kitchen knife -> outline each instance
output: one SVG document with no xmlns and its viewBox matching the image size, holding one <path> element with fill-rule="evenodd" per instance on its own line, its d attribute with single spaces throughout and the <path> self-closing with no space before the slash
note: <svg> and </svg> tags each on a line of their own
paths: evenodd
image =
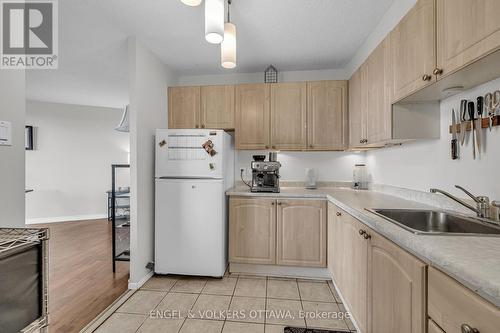
<svg viewBox="0 0 500 333">
<path fill-rule="evenodd" d="M 477 108 L 478 118 L 476 126 L 475 125 L 476 131 L 476 138 L 477 148 L 479 155 L 481 152 L 482 132 L 482 124 L 483 106 L 484 108 L 483 100 L 483 96 L 479 96 L 477 99 Z"/>
<path fill-rule="evenodd" d="M 452 160 L 454 160 L 458 159 L 458 155 L 457 128 L 456 118 L 454 109 L 452 109 L 452 131 L 451 150 L 451 156 Z"/>
<path fill-rule="evenodd" d="M 467 100 L 461 100 L 460 107 L 460 142 L 463 147 L 465 139 L 466 133 L 466 124 L 467 126 L 466 119 L 466 115 L 467 109 L 466 111 L 467 104 Z"/>
<path fill-rule="evenodd" d="M 468 112 L 470 120 L 471 128 L 472 141 L 473 153 L 473 159 L 477 158 L 476 157 L 476 147 L 475 138 L 474 121 L 475 113 L 474 102 L 468 102 Z"/>
</svg>

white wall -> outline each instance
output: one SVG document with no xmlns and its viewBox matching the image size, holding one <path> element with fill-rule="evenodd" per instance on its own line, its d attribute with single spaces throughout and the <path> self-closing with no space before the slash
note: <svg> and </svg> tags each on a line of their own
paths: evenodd
<svg viewBox="0 0 500 333">
<path fill-rule="evenodd" d="M 26 124 L 35 126 L 35 150 L 26 152 L 26 187 L 35 191 L 26 195 L 26 223 L 41 223 L 102 218 L 107 216 L 107 196 L 105 192 L 111 188 L 111 164 L 127 164 L 130 149 L 128 133 L 114 131 L 121 118 L 123 110 L 110 108 L 29 101 L 26 106 Z"/>
<path fill-rule="evenodd" d="M 24 155 L 25 149 L 24 135 L 25 131 L 25 72 L 22 70 L 0 70 L 0 120 L 4 121 L 8 121 L 12 123 L 12 146 L 0 146 L 0 227 L 24 227 L 25 213 L 25 180 L 24 165 L 25 159 Z"/>
<path fill-rule="evenodd" d="M 494 127 L 491 133 L 487 129 L 483 131 L 483 142 L 485 146 L 480 157 L 475 160 L 472 159 L 472 145 L 471 140 L 460 148 L 460 160 L 450 160 L 450 146 L 451 136 L 447 130 L 451 122 L 451 109 L 459 110 L 460 100 L 465 99 L 476 101 L 477 97 L 486 93 L 500 88 L 500 78 L 465 92 L 442 101 L 440 106 L 441 118 L 441 138 L 437 140 L 426 141 L 407 144 L 397 147 L 373 151 L 367 154 L 367 164 L 375 182 L 419 190 L 428 191 L 432 186 L 448 190 L 463 197 L 463 193 L 453 188 L 453 184 L 459 184 L 470 190 L 477 195 L 487 195 L 493 200 L 500 200 L 500 184 L 498 180 L 500 161 L 500 127 Z"/>
<path fill-rule="evenodd" d="M 316 169 L 317 181 L 352 181 L 352 177 L 354 165 L 365 162 L 365 153 L 343 152 L 278 152 L 278 159 L 282 166 L 280 170 L 281 181 L 306 181 L 305 172 L 306 167 Z M 251 155 L 260 154 L 267 154 L 263 151 L 239 151 L 236 158 L 235 179 L 237 181 L 241 180 L 240 176 L 241 168 L 245 169 L 244 177 L 245 181 L 251 179 L 250 168 L 250 164 L 253 159 Z"/>
<path fill-rule="evenodd" d="M 167 128 L 167 97 L 166 92 L 167 86 L 176 84 L 175 77 L 171 71 L 152 53 L 134 37 L 128 39 L 129 53 L 130 124 L 131 163 L 131 254 L 129 288 L 136 288 L 140 286 L 151 272 L 146 267 L 147 263 L 154 260 L 154 150 L 154 136 L 156 128 Z"/>
<path fill-rule="evenodd" d="M 191 76 L 179 76 L 178 85 L 186 86 L 193 85 L 205 85 L 228 84 L 256 83 L 260 83 L 264 82 L 264 68 L 262 72 L 254 73 L 244 73 L 222 74 Z M 346 80 L 351 76 L 343 69 L 330 69 L 322 70 L 300 71 L 289 71 L 279 72 L 278 68 L 278 81 L 281 82 L 307 81 L 322 80 Z"/>
</svg>

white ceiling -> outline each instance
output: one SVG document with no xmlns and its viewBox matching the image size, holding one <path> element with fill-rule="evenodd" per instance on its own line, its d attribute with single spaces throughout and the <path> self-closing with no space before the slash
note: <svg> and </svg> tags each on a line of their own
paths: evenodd
<svg viewBox="0 0 500 333">
<path fill-rule="evenodd" d="M 121 107 L 128 102 L 127 48 L 126 37 L 134 34 L 170 67 L 180 75 L 195 75 L 262 72 L 268 64 L 273 64 L 281 71 L 344 68 L 395 0 L 234 0 L 231 9 L 231 20 L 237 25 L 238 67 L 233 70 L 225 70 L 220 67 L 220 46 L 208 44 L 204 39 L 204 7 L 187 7 L 178 0 L 59 0 L 59 55 L 60 65 L 58 70 L 44 71 L 32 71 L 28 73 L 27 97 L 31 99 L 69 103 Z"/>
</svg>

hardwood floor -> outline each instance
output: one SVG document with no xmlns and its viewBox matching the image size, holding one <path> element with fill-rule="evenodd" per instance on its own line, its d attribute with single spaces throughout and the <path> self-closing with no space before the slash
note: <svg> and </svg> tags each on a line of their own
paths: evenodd
<svg viewBox="0 0 500 333">
<path fill-rule="evenodd" d="M 123 293 L 128 289 L 129 266 L 127 262 L 117 262 L 117 271 L 114 275 L 112 271 L 111 225 L 106 219 L 85 221 L 56 223 L 39 225 L 50 229 L 49 254 L 49 333 L 63 333 L 78 332 Z"/>
</svg>

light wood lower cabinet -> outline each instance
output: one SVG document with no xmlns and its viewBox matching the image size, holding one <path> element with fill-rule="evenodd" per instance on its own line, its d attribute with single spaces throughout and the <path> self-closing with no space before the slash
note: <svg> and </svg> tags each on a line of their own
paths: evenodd
<svg viewBox="0 0 500 333">
<path fill-rule="evenodd" d="M 280 199 L 277 203 L 277 265 L 284 265 L 314 267 L 326 267 L 326 229 L 327 207 L 326 202 L 314 200 L 284 200 Z"/>
<path fill-rule="evenodd" d="M 373 333 L 424 333 L 426 329 L 426 318 L 425 279 L 426 265 L 391 242 L 387 240 L 342 210 L 333 205 L 329 205 L 328 244 L 328 267 L 348 309 L 362 332 Z"/>
<path fill-rule="evenodd" d="M 240 198 L 230 198 L 229 225 L 229 261 L 237 263 L 264 264 L 276 264 L 276 201 L 272 199 Z"/>
<path fill-rule="evenodd" d="M 364 226 L 350 215 L 336 207 L 333 212 L 329 210 L 329 215 L 335 215 L 334 219 L 330 218 L 329 231 L 330 236 L 328 240 L 330 269 L 334 280 L 337 286 L 341 291 L 346 307 L 350 310 L 351 314 L 362 332 L 367 332 L 367 309 L 368 300 L 367 295 L 368 247 L 368 241 L 359 235 L 359 230 L 365 230 Z"/>
<path fill-rule="evenodd" d="M 481 298 L 468 289 L 463 286 L 453 279 L 436 269 L 431 267 L 428 273 L 428 311 L 429 317 L 447 333 L 462 332 L 462 326 L 467 325 L 468 327 L 477 329 L 481 333 L 497 333 L 500 329 L 500 309 L 494 305 Z"/>
<path fill-rule="evenodd" d="M 445 333 L 433 320 L 429 319 L 428 320 L 428 333 Z"/>
<path fill-rule="evenodd" d="M 400 332 L 411 333 L 424 333 L 427 321 L 426 312 L 426 264 L 408 253 L 375 232 L 370 232 L 368 261 L 369 265 L 368 270 L 368 319 L 369 327 L 367 331 L 373 333 L 396 333 Z"/>
<path fill-rule="evenodd" d="M 233 263 L 260 264 L 271 264 L 308 267 L 326 267 L 326 229 L 327 209 L 325 200 L 266 199 L 242 197 L 230 197 L 229 226 L 229 261 Z"/>
</svg>

